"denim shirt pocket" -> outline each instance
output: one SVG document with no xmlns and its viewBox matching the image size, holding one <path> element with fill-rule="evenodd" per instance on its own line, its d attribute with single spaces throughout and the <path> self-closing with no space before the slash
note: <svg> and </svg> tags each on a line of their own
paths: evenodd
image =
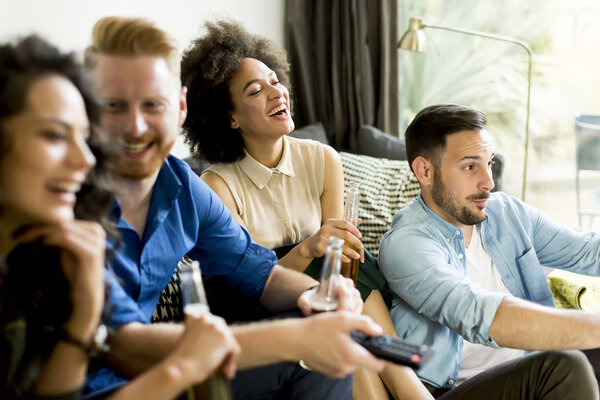
<svg viewBox="0 0 600 400">
<path fill-rule="evenodd" d="M 525 290 L 526 298 L 529 300 L 540 303 L 545 304 L 552 296 L 548 286 L 547 280 L 534 248 L 532 247 L 519 257 L 516 260 L 520 277 Z"/>
</svg>

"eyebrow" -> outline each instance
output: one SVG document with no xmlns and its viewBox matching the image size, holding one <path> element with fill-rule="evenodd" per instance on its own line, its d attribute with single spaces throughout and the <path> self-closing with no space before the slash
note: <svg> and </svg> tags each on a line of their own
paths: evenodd
<svg viewBox="0 0 600 400">
<path fill-rule="evenodd" d="M 46 123 L 50 123 L 57 124 L 61 126 L 67 130 L 71 131 L 73 130 L 73 126 L 60 119 L 52 117 L 41 117 L 34 119 L 39 122 Z M 90 126 L 89 124 L 85 126 L 85 130 L 89 132 Z"/>
<path fill-rule="evenodd" d="M 67 123 L 60 119 L 52 117 L 40 117 L 35 119 L 39 122 L 46 123 L 52 123 L 60 125 L 67 129 L 72 129 L 71 125 Z"/>
<path fill-rule="evenodd" d="M 466 160 L 473 160 L 477 161 L 482 159 L 482 157 L 478 156 L 465 156 L 458 161 L 460 162 Z M 491 158 L 492 160 L 495 156 L 495 153 L 492 153 Z"/>
<path fill-rule="evenodd" d="M 262 79 L 253 79 L 246 83 L 244 87 L 242 92 L 245 92 L 248 87 L 254 83 L 258 82 Z M 272 71 L 267 75 L 270 77 L 273 75 L 275 75 L 275 73 L 276 72 Z"/>
</svg>

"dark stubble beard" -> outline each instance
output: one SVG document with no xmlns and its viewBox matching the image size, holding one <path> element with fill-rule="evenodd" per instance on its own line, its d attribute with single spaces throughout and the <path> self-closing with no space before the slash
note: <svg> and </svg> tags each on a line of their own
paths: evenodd
<svg viewBox="0 0 600 400">
<path fill-rule="evenodd" d="M 434 172 L 432 191 L 432 198 L 436 205 L 443 210 L 455 220 L 464 225 L 475 225 L 481 223 L 485 218 L 485 213 L 482 215 L 477 215 L 466 206 L 460 206 L 459 201 L 454 194 L 449 191 L 443 181 L 440 173 L 439 175 L 436 168 Z M 467 197 L 467 200 L 488 199 L 490 196 L 490 192 L 486 191 Z"/>
</svg>

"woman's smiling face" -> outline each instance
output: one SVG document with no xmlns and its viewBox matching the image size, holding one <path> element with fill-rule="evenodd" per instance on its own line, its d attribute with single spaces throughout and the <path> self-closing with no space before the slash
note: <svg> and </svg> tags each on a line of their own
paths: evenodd
<svg viewBox="0 0 600 400">
<path fill-rule="evenodd" d="M 240 130 L 242 136 L 255 137 L 280 137 L 293 131 L 294 125 L 290 112 L 289 95 L 288 89 L 279 82 L 275 73 L 259 60 L 251 58 L 244 58 L 239 67 L 229 80 L 229 90 L 234 110 L 231 115 L 231 128 Z"/>
<path fill-rule="evenodd" d="M 0 162 L 0 191 L 2 198 L 2 220 L 14 229 L 26 224 L 52 223 L 74 218 L 74 208 L 76 196 L 88 173 L 96 162 L 86 142 L 90 129 L 83 98 L 75 86 L 66 78 L 56 75 L 48 75 L 33 81 L 28 88 L 25 108 L 20 112 L 3 120 L 4 139 L 7 149 Z"/>
</svg>

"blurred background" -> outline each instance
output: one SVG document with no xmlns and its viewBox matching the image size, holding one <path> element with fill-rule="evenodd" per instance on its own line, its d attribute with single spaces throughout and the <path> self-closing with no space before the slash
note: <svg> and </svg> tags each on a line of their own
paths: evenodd
<svg viewBox="0 0 600 400">
<path fill-rule="evenodd" d="M 201 24 L 205 19 L 228 17 L 242 22 L 251 32 L 260 34 L 284 46 L 290 46 L 289 36 L 294 16 L 285 13 L 289 7 L 342 9 L 360 19 L 366 11 L 394 10 L 393 15 L 384 15 L 397 40 L 407 28 L 410 16 L 421 17 L 425 23 L 450 26 L 506 35 L 527 42 L 533 51 L 533 66 L 530 134 L 531 138 L 526 193 L 526 201 L 561 223 L 577 229 L 600 231 L 600 217 L 579 216 L 577 205 L 575 115 L 600 115 L 600 2 L 592 0 L 420 0 L 172 0 L 168 2 L 153 0 L 97 0 L 87 1 L 65 0 L 2 0 L 0 4 L 0 40 L 5 41 L 20 35 L 37 32 L 62 48 L 80 51 L 87 45 L 93 23 L 104 15 L 144 16 L 152 19 L 176 37 L 184 48 L 200 31 Z M 477 107 L 487 112 L 490 120 L 489 128 L 499 153 L 505 157 L 504 192 L 521 197 L 527 80 L 527 55 L 522 49 L 514 45 L 432 29 L 425 29 L 429 51 L 422 53 L 395 50 L 395 43 L 389 43 L 395 71 L 389 96 L 394 96 L 393 109 L 389 111 L 395 120 L 381 129 L 395 136 L 403 137 L 404 129 L 418 111 L 431 104 L 452 102 Z M 582 209 L 600 210 L 600 172 L 580 171 L 579 191 Z M 342 18 L 336 15 L 331 19 L 307 18 L 300 23 L 308 30 L 319 28 L 318 24 L 349 24 Z M 173 152 L 180 157 L 188 154 L 184 144 L 179 141 Z M 357 29 L 351 22 L 347 32 Z M 295 88 L 302 94 L 302 84 Z"/>
<path fill-rule="evenodd" d="M 399 32 L 406 30 L 410 16 L 421 16 L 426 23 L 458 27 L 510 36 L 525 41 L 533 49 L 533 66 L 530 132 L 530 147 L 526 195 L 526 201 L 548 214 L 558 222 L 579 229 L 579 219 L 577 210 L 575 116 L 579 114 L 600 115 L 600 2 L 591 0 L 507 0 L 500 2 L 489 0 L 399 0 L 398 5 Z M 519 197 L 521 193 L 527 82 L 527 56 L 524 50 L 514 45 L 432 29 L 426 29 L 428 49 L 426 53 L 399 51 L 400 103 L 400 131 L 404 129 L 420 109 L 430 104 L 450 102 L 474 106 L 486 111 L 489 117 L 489 128 L 499 153 L 505 156 L 504 191 Z M 600 210 L 600 174 L 595 171 L 580 171 L 581 208 Z M 600 219 L 582 216 L 582 230 L 600 230 Z"/>
</svg>

